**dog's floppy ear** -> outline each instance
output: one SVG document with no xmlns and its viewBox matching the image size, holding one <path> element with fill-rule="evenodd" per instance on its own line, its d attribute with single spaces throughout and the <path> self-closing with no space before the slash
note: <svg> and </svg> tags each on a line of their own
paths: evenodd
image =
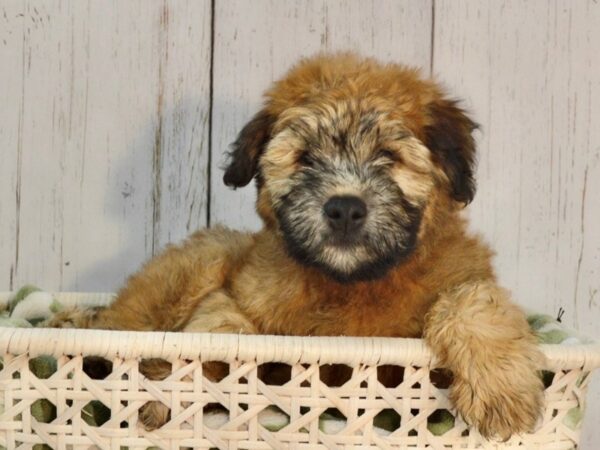
<svg viewBox="0 0 600 450">
<path fill-rule="evenodd" d="M 250 182 L 257 172 L 258 162 L 260 156 L 263 152 L 269 140 L 272 126 L 274 121 L 273 116 L 263 109 L 256 114 L 243 128 L 238 135 L 229 154 L 229 160 L 224 173 L 223 180 L 226 185 L 235 188 L 245 186 Z"/>
<path fill-rule="evenodd" d="M 449 179 L 452 197 L 457 201 L 467 204 L 471 202 L 475 194 L 476 189 L 474 175 L 476 151 L 474 139 L 472 133 L 478 126 L 466 114 L 461 108 L 457 106 L 457 101 L 442 99 L 429 104 L 430 124 L 426 126 L 424 132 L 426 145 L 430 150 L 437 161 L 441 166 Z"/>
</svg>

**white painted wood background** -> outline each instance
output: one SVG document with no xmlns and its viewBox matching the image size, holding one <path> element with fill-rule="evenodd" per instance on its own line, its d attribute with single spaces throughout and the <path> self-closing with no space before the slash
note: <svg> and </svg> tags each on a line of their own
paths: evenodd
<svg viewBox="0 0 600 450">
<path fill-rule="evenodd" d="M 350 49 L 386 60 L 410 63 L 441 80 L 464 101 L 482 127 L 480 134 L 479 192 L 469 211 L 474 229 L 484 234 L 497 250 L 496 263 L 501 279 L 522 305 L 555 315 L 561 305 L 566 311 L 564 322 L 600 339 L 600 68 L 600 4 L 595 0 L 474 1 L 442 0 L 254 0 L 134 0 L 126 1 L 0 0 L 0 290 L 13 289 L 29 281 L 49 290 L 113 290 L 149 256 L 201 226 L 222 222 L 235 227 L 258 228 L 259 222 L 253 211 L 254 187 L 231 192 L 221 184 L 223 154 L 241 126 L 259 106 L 261 92 L 300 57 L 322 50 Z M 582 448 L 600 449 L 600 391 L 596 375 Z"/>
</svg>

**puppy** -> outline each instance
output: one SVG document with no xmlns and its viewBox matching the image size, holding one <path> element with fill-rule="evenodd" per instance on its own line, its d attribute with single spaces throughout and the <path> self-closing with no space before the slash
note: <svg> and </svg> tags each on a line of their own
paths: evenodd
<svg viewBox="0 0 600 450">
<path fill-rule="evenodd" d="M 169 247 L 130 278 L 111 307 L 96 312 L 68 311 L 57 317 L 52 325 L 113 329 L 313 335 L 424 337 L 443 365 L 452 371 L 451 400 L 465 420 L 478 428 L 483 435 L 505 437 L 532 429 L 540 412 L 544 390 L 537 371 L 543 361 L 522 311 L 510 301 L 509 294 L 497 285 L 491 264 L 492 251 L 477 237 L 469 234 L 460 212 L 474 197 L 475 124 L 433 81 L 422 79 L 417 70 L 398 65 L 384 65 L 348 54 L 318 56 L 301 62 L 267 92 L 264 107 L 245 125 L 233 145 L 223 182 L 236 189 L 255 179 L 258 193 L 257 210 L 265 225 L 257 234 L 247 234 L 218 227 L 197 232 L 181 245 Z M 148 427 L 161 426 L 168 412 L 160 404 L 147 408 L 141 416 Z M 147 361 L 143 369 L 151 378 L 162 378 L 170 372 L 162 361 Z M 222 369 L 215 365 L 207 368 L 207 376 L 219 378 Z"/>
</svg>

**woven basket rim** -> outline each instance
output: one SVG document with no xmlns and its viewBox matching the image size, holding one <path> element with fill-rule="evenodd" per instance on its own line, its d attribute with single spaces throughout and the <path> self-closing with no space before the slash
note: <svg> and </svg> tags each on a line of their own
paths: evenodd
<svg viewBox="0 0 600 450">
<path fill-rule="evenodd" d="M 0 328 L 0 351 L 14 355 L 27 354 L 31 357 L 43 355 L 97 355 L 108 359 L 157 358 L 169 360 L 183 359 L 209 361 L 255 361 L 259 364 L 270 362 L 293 364 L 304 363 L 360 365 L 408 365 L 437 367 L 436 361 L 423 339 L 371 337 L 321 337 L 166 332 L 154 332 L 72 329 L 24 328 Z M 546 358 L 543 369 L 577 369 L 592 370 L 600 367 L 600 344 L 567 345 L 547 344 L 539 345 Z"/>
<path fill-rule="evenodd" d="M 290 336 L 140 331 L 129 331 L 33 328 L 8 328 L 0 328 L 0 351 L 15 355 L 26 353 L 31 356 L 48 355 L 97 355 L 108 359 L 157 358 L 170 360 L 183 359 L 199 359 L 206 361 L 254 360 L 258 363 L 277 362 L 289 364 L 306 363 L 360 365 L 406 365 L 437 367 L 436 359 L 422 339 L 381 337 L 311 336 Z M 546 358 L 543 369 L 579 369 L 592 370 L 600 367 L 600 343 L 562 345 L 558 344 L 539 345 Z M 67 304 L 77 302 L 106 303 L 114 297 L 114 293 L 64 292 L 52 292 L 53 296 Z M 0 304 L 5 302 L 12 296 L 13 292 L 0 292 Z"/>
</svg>

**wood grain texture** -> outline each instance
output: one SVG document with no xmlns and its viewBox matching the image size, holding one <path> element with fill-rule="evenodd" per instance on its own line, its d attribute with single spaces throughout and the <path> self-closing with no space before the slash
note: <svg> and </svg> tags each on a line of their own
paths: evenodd
<svg viewBox="0 0 600 450">
<path fill-rule="evenodd" d="M 66 290 L 113 290 L 167 239 L 177 239 L 205 221 L 205 203 L 202 199 L 205 181 L 207 118 L 210 41 L 210 19 L 209 2 L 154 2 L 150 8 L 146 2 L 19 2 L 9 20 L 20 23 L 24 65 L 21 90 L 13 89 L 10 104 L 22 105 L 21 146 L 16 148 L 20 162 L 17 178 L 21 180 L 18 215 L 19 231 L 14 286 L 31 281 L 47 289 Z"/>
<path fill-rule="evenodd" d="M 462 97 L 482 126 L 480 137 L 479 191 L 470 211 L 474 229 L 482 232 L 497 251 L 496 265 L 502 282 L 512 290 L 516 301 L 531 309 L 556 315 L 560 307 L 565 308 L 564 322 L 593 337 L 599 337 L 597 326 L 600 314 L 600 234 L 595 226 L 600 220 L 600 131 L 594 124 L 600 116 L 600 60 L 597 56 L 600 39 L 600 5 L 593 1 L 565 2 L 462 2 L 438 0 L 435 7 L 434 72 Z M 587 417 L 600 417 L 600 389 L 596 384 L 592 390 L 592 409 Z M 600 431 L 588 426 L 583 448 L 597 448 L 591 442 L 600 442 Z"/>
<path fill-rule="evenodd" d="M 157 117 L 159 121 L 155 144 L 155 188 L 154 253 L 158 251 L 166 244 L 179 241 L 191 233 L 207 224 L 209 139 L 211 48 L 211 0 L 196 1 L 175 1 L 166 3 L 162 12 L 161 29 L 158 106 Z"/>
<path fill-rule="evenodd" d="M 363 1 L 331 0 L 324 3 L 324 36 L 323 49 L 329 51 L 346 51 L 350 50 L 385 61 L 396 62 L 405 62 L 413 66 L 421 67 L 424 74 L 429 74 L 431 61 L 432 15 L 432 0 L 417 1 L 379 0 Z"/>
<path fill-rule="evenodd" d="M 224 223 L 234 227 L 258 229 L 261 224 L 254 211 L 255 189 L 253 184 L 233 192 L 222 184 L 222 167 L 228 147 L 244 124 L 260 107 L 262 93 L 274 79 L 279 78 L 298 59 L 325 50 L 352 50 L 389 60 L 408 59 L 428 70 L 430 63 L 431 5 L 430 1 L 418 2 L 385 0 L 353 1 L 335 1 L 313 0 L 302 2 L 274 0 L 253 1 L 251 7 L 244 0 L 223 0 L 216 3 L 215 16 L 213 118 L 213 137 L 211 177 L 211 223 Z"/>
<path fill-rule="evenodd" d="M 26 63 L 23 50 L 23 20 L 14 19 L 22 12 L 19 5 L 10 3 L 0 7 L 0 106 L 0 141 L 0 287 L 12 289 L 17 247 L 16 240 L 18 233 L 18 217 L 17 212 L 19 201 L 19 178 L 21 159 L 23 115 L 23 107 L 22 96 L 24 67 Z"/>
</svg>

